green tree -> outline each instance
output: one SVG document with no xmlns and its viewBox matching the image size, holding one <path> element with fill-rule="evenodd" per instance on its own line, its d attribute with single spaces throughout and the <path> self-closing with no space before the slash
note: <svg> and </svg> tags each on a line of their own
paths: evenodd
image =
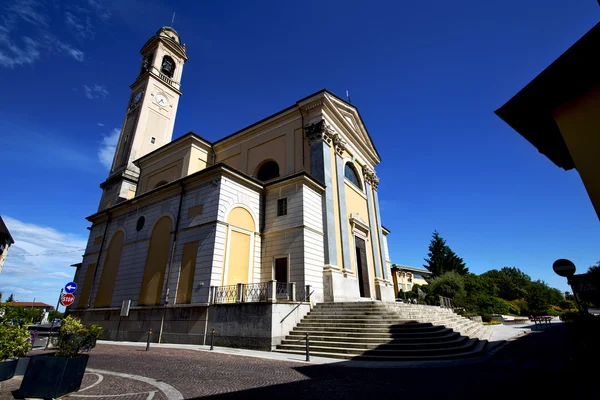
<svg viewBox="0 0 600 400">
<path fill-rule="evenodd" d="M 548 287 L 544 282 L 537 280 L 539 281 L 531 282 L 528 288 L 526 297 L 525 298 L 527 302 L 528 312 L 531 313 L 538 314 L 547 313 L 550 306 L 549 292 Z"/>
<path fill-rule="evenodd" d="M 462 298 L 466 296 L 464 280 L 462 276 L 455 271 L 449 271 L 438 277 L 433 279 L 430 283 L 429 293 L 435 296 L 442 296 L 452 298 Z"/>
<path fill-rule="evenodd" d="M 439 234 L 436 230 L 434 230 L 429 247 L 428 257 L 424 259 L 425 262 L 424 267 L 430 271 L 432 278 L 438 277 L 449 271 L 454 271 L 460 274 L 464 274 L 468 273 L 468 269 L 465 264 L 463 259 L 457 255 L 447 246 L 446 242 Z"/>
<path fill-rule="evenodd" d="M 14 295 L 11 293 L 8 298 L 7 297 L 6 303 L 9 303 L 14 301 Z"/>
<path fill-rule="evenodd" d="M 600 274 L 600 261 L 597 261 L 596 264 L 589 267 L 587 273 L 590 274 Z"/>
<path fill-rule="evenodd" d="M 439 234 L 435 229 L 429 246 L 428 258 L 424 259 L 427 264 L 423 266 L 430 271 L 432 275 L 432 278 L 442 275 L 444 271 L 444 262 L 447 250 L 446 242 Z"/>
</svg>

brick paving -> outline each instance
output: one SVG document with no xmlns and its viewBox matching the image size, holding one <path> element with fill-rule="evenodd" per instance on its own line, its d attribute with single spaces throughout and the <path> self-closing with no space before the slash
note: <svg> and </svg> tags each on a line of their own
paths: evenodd
<svg viewBox="0 0 600 400">
<path fill-rule="evenodd" d="M 143 347 L 100 344 L 92 351 L 82 390 L 68 397 L 73 400 L 87 400 L 91 398 L 128 400 L 178 398 L 156 387 L 162 383 L 170 385 L 182 398 L 251 399 L 255 398 L 276 399 L 370 399 L 382 396 L 398 398 L 461 398 L 474 399 L 559 397 L 565 395 L 582 397 L 591 387 L 591 381 L 581 374 L 582 370 L 573 367 L 567 345 L 564 326 L 554 326 L 544 331 L 531 333 L 498 350 L 493 357 L 477 362 L 460 362 L 432 364 L 407 363 L 393 367 L 389 364 L 357 363 L 343 361 L 327 364 L 314 364 L 248 357 L 189 349 L 163 348 L 155 347 L 146 353 Z M 0 400 L 8 399 L 7 392 L 0 389 Z M 116 375 L 113 374 L 135 374 L 138 378 Z M 103 381 L 91 387 L 99 380 L 98 375 L 103 375 Z"/>
</svg>

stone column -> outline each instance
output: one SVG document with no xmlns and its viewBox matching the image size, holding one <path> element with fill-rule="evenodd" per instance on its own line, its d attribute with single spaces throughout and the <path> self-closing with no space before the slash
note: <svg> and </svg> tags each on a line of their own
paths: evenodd
<svg viewBox="0 0 600 400">
<path fill-rule="evenodd" d="M 324 261 L 325 265 L 337 266 L 336 239 L 334 220 L 334 203 L 332 183 L 331 158 L 330 148 L 333 132 L 330 127 L 326 125 L 325 120 L 320 121 L 312 124 L 306 129 L 306 133 L 310 146 L 310 166 L 311 174 L 318 180 L 324 184 L 326 188 L 324 200 L 322 204 L 322 210 L 324 226 Z"/>
<path fill-rule="evenodd" d="M 333 138 L 336 154 L 337 183 L 338 189 L 338 200 L 342 249 L 342 264 L 344 269 L 351 270 L 350 240 L 348 225 L 348 215 L 346 209 L 344 174 L 344 164 L 342 156 L 344 151 L 346 148 L 346 143 L 337 133 Z"/>
<path fill-rule="evenodd" d="M 371 242 L 375 265 L 375 274 L 376 278 L 381 278 L 381 257 L 377 257 L 377 247 L 376 243 L 378 240 L 378 236 L 377 223 L 375 219 L 373 201 L 373 197 L 371 188 L 371 184 L 374 182 L 375 174 L 371 169 L 365 166 L 363 169 L 363 173 L 365 184 L 365 189 L 367 196 L 367 202 L 369 214 L 369 220 L 370 240 Z"/>
</svg>

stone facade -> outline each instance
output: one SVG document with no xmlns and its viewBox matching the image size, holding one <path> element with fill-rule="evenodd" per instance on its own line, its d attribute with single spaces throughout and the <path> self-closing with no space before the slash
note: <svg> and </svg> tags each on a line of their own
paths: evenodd
<svg viewBox="0 0 600 400">
<path fill-rule="evenodd" d="M 324 89 L 299 101 L 295 105 L 220 140 L 211 142 L 191 132 L 173 141 L 169 131 L 167 141 L 153 150 L 124 154 L 119 147 L 114 157 L 130 160 L 136 175 L 128 178 L 128 194 L 115 202 L 105 202 L 106 197 L 114 198 L 115 185 L 102 184 L 105 191 L 99 211 L 87 218 L 92 224 L 86 252 L 75 278 L 79 288 L 71 311 L 89 322 L 101 323 L 107 336 L 140 340 L 150 327 L 162 341 L 197 343 L 205 340 L 207 332 L 218 326 L 223 344 L 266 348 L 285 335 L 303 311 L 295 311 L 283 322 L 274 323 L 290 305 L 307 300 L 298 310 L 320 301 L 351 301 L 361 299 L 393 301 L 394 295 L 386 237 L 390 232 L 382 227 L 375 167 L 381 160 L 356 108 Z M 258 319 L 255 339 L 243 339 L 242 328 L 251 316 Z M 148 42 L 142 53 L 168 40 L 159 37 Z M 107 182 L 118 182 L 123 189 L 122 176 L 112 171 Z M 130 315 L 119 317 L 121 305 L 131 303 Z M 175 63 L 178 83 L 184 59 L 180 56 Z M 147 138 L 155 133 L 138 130 L 133 135 Z M 126 141 L 125 129 L 121 134 L 120 143 Z"/>
</svg>

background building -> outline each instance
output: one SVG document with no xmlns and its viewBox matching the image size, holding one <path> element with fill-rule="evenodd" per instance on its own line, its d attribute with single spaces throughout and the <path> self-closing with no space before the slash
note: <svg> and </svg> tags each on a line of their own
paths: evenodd
<svg viewBox="0 0 600 400">
<path fill-rule="evenodd" d="M 408 292 L 412 290 L 415 284 L 420 285 L 428 285 L 426 278 L 430 277 L 431 273 L 425 269 L 397 264 L 393 264 L 391 268 L 394 288 L 395 298 L 402 297 L 402 292 Z"/>
<path fill-rule="evenodd" d="M 4 264 L 8 255 L 8 252 L 11 245 L 15 243 L 9 231 L 1 217 L 0 218 L 0 272 L 1 272 Z"/>
</svg>

